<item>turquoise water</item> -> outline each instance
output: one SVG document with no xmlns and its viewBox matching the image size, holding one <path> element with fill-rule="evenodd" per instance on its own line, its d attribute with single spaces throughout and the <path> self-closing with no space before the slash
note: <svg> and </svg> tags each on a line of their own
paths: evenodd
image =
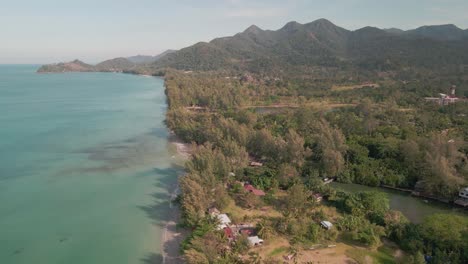
<svg viewBox="0 0 468 264">
<path fill-rule="evenodd" d="M 29 263 L 88 263 L 158 263 L 161 258 L 161 235 L 163 223 L 168 211 L 168 192 L 175 184 L 179 168 L 174 165 L 174 159 L 168 139 L 168 132 L 163 122 L 166 108 L 163 80 L 157 78 L 108 73 L 35 74 L 36 66 L 14 66 L 2 65 L 0 72 L 0 263 L 12 264 Z"/>
</svg>

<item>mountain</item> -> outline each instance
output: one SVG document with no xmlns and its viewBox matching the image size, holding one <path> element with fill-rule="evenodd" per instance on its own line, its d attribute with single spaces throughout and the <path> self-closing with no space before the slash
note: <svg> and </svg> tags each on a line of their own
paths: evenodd
<svg viewBox="0 0 468 264">
<path fill-rule="evenodd" d="M 117 58 L 109 60 L 104 61 L 96 65 L 95 68 L 97 71 L 106 72 L 119 72 L 133 69 L 136 65 L 136 64 L 129 60 L 130 59 L 120 57 L 122 58 Z"/>
<path fill-rule="evenodd" d="M 438 40 L 443 41 L 447 41 L 460 40 L 468 37 L 467 31 L 463 30 L 452 24 L 448 24 L 446 25 L 424 26 L 415 29 L 404 32 L 409 35 L 418 36 Z"/>
<path fill-rule="evenodd" d="M 136 64 L 142 64 L 153 63 L 155 62 L 162 57 L 168 54 L 170 54 L 176 51 L 177 50 L 167 50 L 162 53 L 154 56 L 142 55 L 133 56 L 125 58 L 132 62 Z"/>
<path fill-rule="evenodd" d="M 90 65 L 78 60 L 73 60 L 75 61 L 54 64 L 44 65 L 40 67 L 37 71 L 39 73 L 46 73 L 77 72 L 118 72 L 129 71 L 135 68 L 136 64 L 125 58 L 114 58 L 116 59 L 107 60 L 102 62 L 95 65 Z"/>
<path fill-rule="evenodd" d="M 122 57 L 112 59 L 101 62 L 95 65 L 87 64 L 81 61 L 77 60 L 72 61 L 46 65 L 42 66 L 36 71 L 40 73 L 45 73 L 52 72 L 50 73 L 71 72 L 125 72 L 140 73 L 149 74 L 148 69 L 144 66 L 147 64 L 154 63 L 163 57 L 176 51 L 174 50 L 168 50 L 158 55 L 152 56 L 139 55 L 126 58 Z"/>
<path fill-rule="evenodd" d="M 153 64 L 160 67 L 171 67 L 179 69 L 212 70 L 226 67 L 236 69 L 263 67 L 269 68 L 276 67 L 272 62 L 293 64 L 298 65 L 323 63 L 324 58 L 329 59 L 335 54 L 344 54 L 346 50 L 346 40 L 351 32 L 336 26 L 324 18 L 304 25 L 296 22 L 290 22 L 277 31 L 263 30 L 253 24 L 244 31 L 231 37 L 217 38 L 208 43 L 201 42 L 168 55 Z"/>
<path fill-rule="evenodd" d="M 74 60 L 74 61 L 63 63 L 52 64 L 46 65 L 41 66 L 38 70 L 39 73 L 45 73 L 52 72 L 50 73 L 67 72 L 92 72 L 96 70 L 93 65 L 87 64 L 79 60 Z"/>
<path fill-rule="evenodd" d="M 365 27 L 354 31 L 350 31 L 340 27 L 325 19 L 320 19 L 304 25 L 294 21 L 275 31 L 262 29 L 253 25 L 242 32 L 230 37 L 217 38 L 209 42 L 202 42 L 165 56 L 151 65 L 156 68 L 170 67 L 183 70 L 210 70 L 225 69 L 258 72 L 281 71 L 286 68 L 295 70 L 299 68 L 310 67 L 358 68 L 368 70 L 396 70 L 406 66 L 411 67 L 423 67 L 433 69 L 453 65 L 468 64 L 468 39 L 461 38 L 456 27 L 452 26 L 430 26 L 420 28 L 414 31 L 404 32 L 397 30 L 384 30 L 373 27 Z"/>
<path fill-rule="evenodd" d="M 389 28 L 385 29 L 382 29 L 388 33 L 397 34 L 401 34 L 405 33 L 405 31 L 397 28 Z"/>
<path fill-rule="evenodd" d="M 315 71 L 325 74 L 336 70 L 354 72 L 398 71 L 405 68 L 439 70 L 450 67 L 463 68 L 468 64 L 468 42 L 467 31 L 462 30 L 453 25 L 425 26 L 414 30 L 404 31 L 396 29 L 381 29 L 373 27 L 366 27 L 353 31 L 342 28 L 325 19 L 320 19 L 309 23 L 303 24 L 293 21 L 288 23 L 278 30 L 266 30 L 254 25 L 233 36 L 217 38 L 209 42 L 200 42 L 177 51 L 169 51 L 157 56 L 137 56 L 126 58 L 118 58 L 103 62 L 95 66 L 81 64 L 76 62 L 48 65 L 41 68 L 39 72 L 93 71 L 120 71 L 149 74 L 161 73 L 167 67 L 182 70 L 211 71 L 215 70 L 244 71 L 259 73 L 282 72 L 286 74 Z"/>
</svg>

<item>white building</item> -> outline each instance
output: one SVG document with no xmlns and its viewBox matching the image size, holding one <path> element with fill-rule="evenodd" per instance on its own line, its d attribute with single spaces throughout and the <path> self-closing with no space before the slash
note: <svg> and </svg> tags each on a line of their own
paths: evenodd
<svg viewBox="0 0 468 264">
<path fill-rule="evenodd" d="M 462 198 L 468 199 L 468 187 L 466 187 L 462 189 L 459 191 L 459 196 Z"/>
<path fill-rule="evenodd" d="M 217 218 L 219 222 L 219 223 L 217 227 L 218 230 L 221 230 L 229 226 L 231 222 L 230 218 L 225 214 L 220 214 L 216 216 L 218 217 Z"/>
<path fill-rule="evenodd" d="M 252 247 L 253 246 L 262 245 L 264 241 L 265 240 L 261 239 L 257 236 L 251 236 L 253 237 L 248 237 L 248 240 Z"/>
<path fill-rule="evenodd" d="M 332 224 L 331 222 L 327 221 L 321 221 L 322 228 L 323 227 L 327 229 L 327 230 L 331 229 L 333 225 Z"/>
</svg>

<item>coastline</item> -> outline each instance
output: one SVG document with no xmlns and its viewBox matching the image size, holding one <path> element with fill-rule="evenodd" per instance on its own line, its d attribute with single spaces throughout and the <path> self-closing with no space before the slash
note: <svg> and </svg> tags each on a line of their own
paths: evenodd
<svg viewBox="0 0 468 264">
<path fill-rule="evenodd" d="M 169 142 L 175 146 L 176 148 L 177 155 L 179 155 L 183 160 L 187 160 L 190 158 L 192 151 L 192 145 L 188 143 L 183 142 L 174 132 L 170 131 Z"/>
<path fill-rule="evenodd" d="M 179 192 L 178 183 L 175 183 L 171 188 L 170 192 L 169 209 L 170 211 L 162 233 L 161 244 L 162 260 L 162 264 L 180 264 L 184 263 L 182 256 L 180 253 L 180 244 L 188 234 L 188 231 L 176 226 L 180 222 L 181 212 L 178 205 L 173 203 L 173 201 L 177 196 Z M 170 131 L 170 135 L 168 139 L 169 143 L 175 147 L 175 154 L 172 158 L 177 159 L 176 163 L 180 162 L 184 162 L 190 158 L 191 152 L 191 145 L 183 142 L 176 136 L 174 132 Z M 183 176 L 180 173 L 178 177 Z"/>
</svg>

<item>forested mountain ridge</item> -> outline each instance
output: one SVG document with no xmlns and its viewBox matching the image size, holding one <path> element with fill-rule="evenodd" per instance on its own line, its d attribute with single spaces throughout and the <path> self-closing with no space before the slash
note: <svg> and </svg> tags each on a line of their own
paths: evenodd
<svg viewBox="0 0 468 264">
<path fill-rule="evenodd" d="M 366 27 L 353 31 L 347 30 L 336 25 L 325 19 L 321 19 L 305 24 L 290 22 L 277 31 L 263 30 L 254 25 L 242 32 L 230 37 L 217 38 L 207 43 L 201 42 L 163 57 L 152 66 L 157 67 L 169 67 L 184 70 L 216 70 L 222 68 L 255 72 L 262 72 L 291 67 L 318 66 L 348 68 L 357 68 L 361 70 L 370 70 L 376 68 L 394 70 L 405 66 L 420 67 L 434 69 L 442 68 L 448 65 L 463 65 L 468 64 L 468 38 L 463 38 L 466 32 L 452 25 L 446 26 L 427 26 L 397 34 L 373 27 Z"/>
<path fill-rule="evenodd" d="M 87 64 L 77 59 L 73 61 L 61 63 L 44 65 L 39 68 L 37 72 L 40 73 L 45 73 L 52 72 L 50 73 L 67 72 L 86 72 L 95 71 L 95 69 L 93 65 Z"/>
<path fill-rule="evenodd" d="M 119 71 L 155 73 L 167 68 L 183 70 L 210 71 L 222 69 L 232 71 L 246 71 L 254 73 L 286 73 L 297 72 L 310 73 L 310 67 L 332 69 L 349 72 L 356 71 L 364 72 L 391 71 L 399 71 L 408 67 L 419 69 L 440 70 L 468 65 L 468 32 L 453 25 L 425 26 L 412 30 L 404 31 L 396 29 L 385 30 L 373 27 L 366 27 L 352 31 L 340 27 L 325 19 L 321 19 L 304 24 L 292 21 L 277 30 L 264 30 L 254 25 L 233 36 L 217 38 L 209 42 L 200 42 L 177 51 L 168 51 L 156 56 L 137 56 L 114 59 L 101 63 L 101 67 L 83 67 L 88 71 Z M 65 64 L 56 64 L 43 67 L 38 72 L 51 72 L 74 71 L 75 67 L 69 67 Z M 78 67 L 78 71 L 84 70 Z"/>
<path fill-rule="evenodd" d="M 409 35 L 413 35 L 430 38 L 438 40 L 459 40 L 468 38 L 468 30 L 463 30 L 452 24 L 445 24 L 447 25 L 427 26 L 423 26 L 413 30 L 409 30 L 404 33 Z"/>
<path fill-rule="evenodd" d="M 95 65 L 87 64 L 77 59 L 73 61 L 69 62 L 65 62 L 53 64 L 44 65 L 39 68 L 37 72 L 41 73 L 54 72 L 52 73 L 67 72 L 122 72 L 143 73 L 147 73 L 148 66 L 146 65 L 157 62 L 160 58 L 169 54 L 176 51 L 172 50 L 168 50 L 160 54 L 153 56 L 140 55 L 128 57 L 120 57 L 106 60 Z"/>
<path fill-rule="evenodd" d="M 177 50 L 173 50 L 169 49 L 171 50 L 167 50 L 157 55 L 153 56 L 143 55 L 138 55 L 125 58 L 136 64 L 142 64 L 153 63 L 155 62 L 162 57 L 168 54 L 175 52 Z"/>
</svg>

